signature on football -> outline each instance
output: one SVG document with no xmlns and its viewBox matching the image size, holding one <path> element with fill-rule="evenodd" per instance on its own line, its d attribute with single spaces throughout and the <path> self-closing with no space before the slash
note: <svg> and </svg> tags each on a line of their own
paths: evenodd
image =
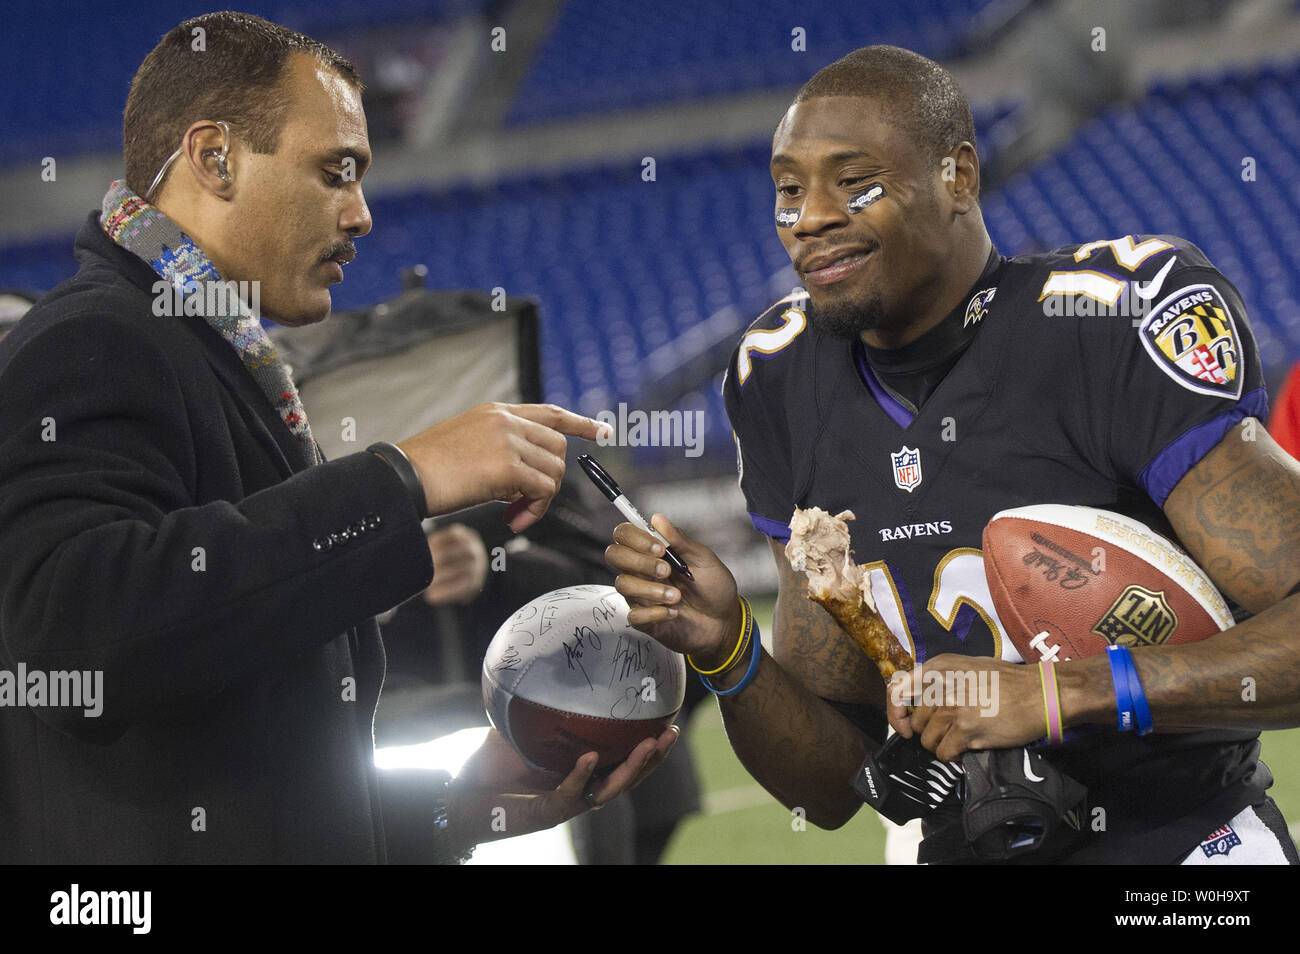
<svg viewBox="0 0 1300 954">
<path fill-rule="evenodd" d="M 581 660 L 587 650 L 599 652 L 602 646 L 601 638 L 592 628 L 584 625 L 575 628 L 572 641 L 566 640 L 562 642 L 565 653 L 566 662 L 569 669 L 580 671 L 584 677 L 590 689 L 594 691 L 590 678 Z"/>
<path fill-rule="evenodd" d="M 511 636 L 520 635 L 527 639 L 526 646 L 532 646 L 538 637 L 545 635 L 549 631 L 558 610 L 548 602 L 539 610 L 537 606 L 530 604 L 520 609 L 510 621 L 510 632 Z"/>
<path fill-rule="evenodd" d="M 617 719 L 630 719 L 643 702 L 655 701 L 661 667 L 657 663 L 648 673 L 637 681 L 624 687 L 622 697 L 614 702 L 610 710 L 610 717 Z"/>
<path fill-rule="evenodd" d="M 628 639 L 620 635 L 611 661 L 610 680 L 608 684 L 612 685 L 615 679 L 625 680 L 635 673 L 643 672 L 651 662 L 651 642 L 648 638 L 644 640 Z"/>
<path fill-rule="evenodd" d="M 1032 552 L 1023 556 L 1023 563 L 1032 568 L 1041 568 L 1045 579 L 1056 582 L 1062 588 L 1069 590 L 1081 588 L 1089 582 L 1087 577 L 1078 567 L 1068 566 L 1063 562 L 1035 548 Z"/>
<path fill-rule="evenodd" d="M 492 667 L 492 670 L 497 672 L 506 671 L 517 671 L 517 666 L 522 660 L 521 655 L 514 645 L 510 645 L 502 652 L 500 661 Z"/>
</svg>

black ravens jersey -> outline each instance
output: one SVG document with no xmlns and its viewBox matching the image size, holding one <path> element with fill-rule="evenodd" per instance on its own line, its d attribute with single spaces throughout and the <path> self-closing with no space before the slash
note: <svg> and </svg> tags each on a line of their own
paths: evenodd
<svg viewBox="0 0 1300 954">
<path fill-rule="evenodd" d="M 1194 245 L 1173 236 L 1132 236 L 1011 259 L 994 257 L 957 309 L 909 350 L 939 352 L 941 376 L 918 391 L 899 387 L 899 368 L 872 361 L 863 343 L 822 335 L 809 319 L 810 301 L 799 293 L 779 302 L 752 324 L 735 351 L 723 389 L 737 444 L 740 482 L 754 526 L 778 540 L 788 539 L 788 522 L 797 506 L 856 513 L 850 528 L 856 561 L 869 565 L 872 594 L 885 623 L 920 662 L 948 652 L 1020 662 L 990 599 L 980 547 L 986 522 L 1003 509 L 1042 503 L 1080 504 L 1125 514 L 1174 539 L 1161 507 L 1179 480 L 1245 416 L 1266 417 L 1266 397 L 1256 349 L 1240 296 Z M 1262 797 L 1272 778 L 1258 758 L 1257 732 L 1219 731 L 1139 737 L 1104 726 L 1087 726 L 1048 757 L 1089 788 L 1090 804 L 1105 810 L 1091 843 L 1070 860 L 1169 863 L 1187 854 L 1214 828 Z"/>
</svg>

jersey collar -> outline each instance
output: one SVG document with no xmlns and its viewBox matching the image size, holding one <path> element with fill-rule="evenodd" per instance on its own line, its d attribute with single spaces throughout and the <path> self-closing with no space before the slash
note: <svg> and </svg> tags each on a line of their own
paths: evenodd
<svg viewBox="0 0 1300 954">
<path fill-rule="evenodd" d="M 888 375 L 921 372 L 941 364 L 954 356 L 968 345 L 982 325 L 994 293 L 1004 260 L 993 247 L 980 276 L 952 311 L 934 327 L 912 342 L 895 349 L 882 349 L 863 344 L 863 350 L 872 367 Z"/>
</svg>

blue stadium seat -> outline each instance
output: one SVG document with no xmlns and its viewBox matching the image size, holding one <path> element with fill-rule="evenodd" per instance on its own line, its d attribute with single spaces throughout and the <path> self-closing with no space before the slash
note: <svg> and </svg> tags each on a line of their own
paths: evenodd
<svg viewBox="0 0 1300 954">
<path fill-rule="evenodd" d="M 1179 83 L 1161 82 L 1140 103 L 1113 108 L 1079 129 L 1069 141 L 1030 170 L 1020 173 L 983 201 L 990 231 L 1002 251 L 1010 253 L 1138 232 L 1171 232 L 1195 242 L 1237 286 L 1245 301 L 1266 369 L 1275 375 L 1300 352 L 1300 185 L 1290 169 L 1300 141 L 1300 61 Z"/>
<path fill-rule="evenodd" d="M 25 4 L 33 9 L 6 9 L 0 36 L 0 60 L 11 66 L 10 88 L 20 92 L 0 98 L 0 164 L 33 163 L 48 155 L 61 159 L 88 153 L 120 150 L 122 139 L 122 113 L 135 71 L 164 33 L 182 20 L 208 12 L 212 7 L 197 3 L 161 4 L 152 0 L 116 0 L 110 8 L 94 0 L 64 0 L 59 5 Z M 483 9 L 490 0 L 368 0 L 361 4 L 324 4 L 293 0 L 255 4 L 257 14 L 285 26 L 323 38 L 359 28 L 374 29 L 415 19 L 431 25 Z"/>
<path fill-rule="evenodd" d="M 375 232 L 358 243 L 359 256 L 335 291 L 336 308 L 361 307 L 396 294 L 401 267 L 423 262 L 430 287 L 498 287 L 539 300 L 542 310 L 542 369 L 547 397 L 590 414 L 636 398 L 645 383 L 645 357 L 727 305 L 752 316 L 772 301 L 770 278 L 789 263 L 771 223 L 772 194 L 766 145 L 659 159 L 657 182 L 641 182 L 637 163 L 516 177 L 487 187 L 460 186 L 374 200 Z M 1112 109 L 1083 126 L 1053 154 L 983 196 L 982 207 L 989 230 L 1002 253 L 1015 254 L 1137 232 L 1169 232 L 1196 242 L 1237 286 L 1246 302 L 1264 361 L 1273 373 L 1300 354 L 1300 182 L 1290 172 L 1300 132 L 1300 67 L 1299 63 L 1212 82 L 1165 86 L 1137 104 Z M 0 284 L 50 288 L 75 270 L 68 241 L 5 249 Z M 697 396 L 713 427 L 724 427 L 718 398 L 711 386 Z M 976 116 L 983 141 L 986 127 L 1015 114 L 1014 105 Z M 1254 158 L 1254 181 L 1242 180 L 1245 157 Z M 726 448 L 715 432 L 709 443 L 715 453 Z"/>
<path fill-rule="evenodd" d="M 834 0 L 808 0 L 793 7 L 785 0 L 715 0 L 707 4 L 647 4 L 630 0 L 567 0 L 510 110 L 509 123 L 525 123 L 801 83 L 817 68 L 861 46 L 876 43 L 897 44 L 938 59 L 955 53 L 975 18 L 1000 0 L 913 0 L 905 5 L 885 0 L 864 0 L 850 5 Z M 802 28 L 805 50 L 795 51 L 793 30 Z"/>
</svg>

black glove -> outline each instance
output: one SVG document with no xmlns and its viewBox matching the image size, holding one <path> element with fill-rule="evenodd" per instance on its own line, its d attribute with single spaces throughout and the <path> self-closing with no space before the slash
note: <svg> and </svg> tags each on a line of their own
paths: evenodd
<svg viewBox="0 0 1300 954">
<path fill-rule="evenodd" d="M 1088 836 L 1086 825 L 1086 788 L 1061 771 L 1041 755 L 1024 748 L 966 752 L 961 759 L 965 774 L 963 823 L 967 842 L 976 858 L 982 861 L 1004 861 L 1033 852 L 1034 863 L 1048 862 L 1079 846 Z"/>
<path fill-rule="evenodd" d="M 856 792 L 881 815 L 898 824 L 928 815 L 938 806 L 960 798 L 963 767 L 957 763 L 938 760 L 933 753 L 923 748 L 918 737 L 907 738 L 895 733 L 874 755 L 869 755 L 852 779 L 852 785 Z"/>
</svg>

